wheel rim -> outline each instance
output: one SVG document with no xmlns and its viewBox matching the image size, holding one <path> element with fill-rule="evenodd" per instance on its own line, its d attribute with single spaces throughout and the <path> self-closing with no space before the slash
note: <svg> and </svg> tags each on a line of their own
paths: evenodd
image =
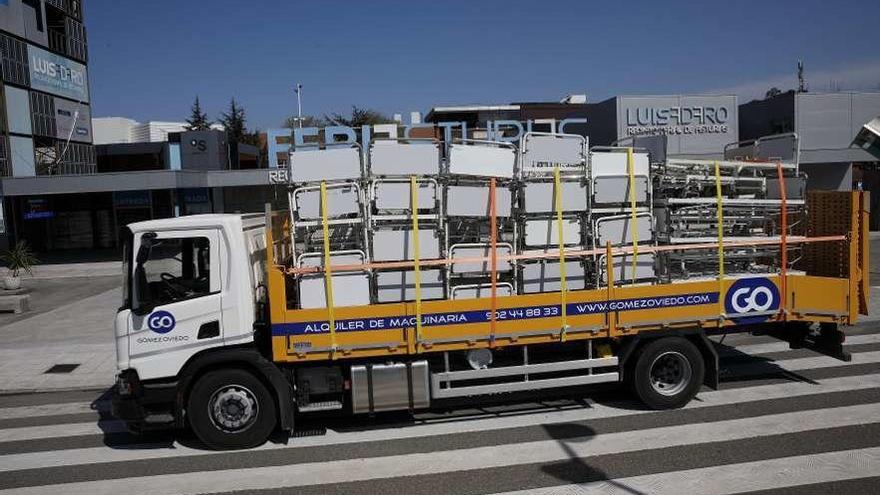
<svg viewBox="0 0 880 495">
<path fill-rule="evenodd" d="M 671 351 L 662 353 L 654 359 L 650 368 L 650 379 L 653 390 L 658 393 L 665 396 L 673 396 L 682 392 L 688 385 L 691 379 L 692 373 L 691 363 L 682 353 Z"/>
<path fill-rule="evenodd" d="M 222 431 L 230 433 L 237 433 L 248 429 L 254 424 L 259 413 L 259 406 L 254 393 L 246 387 L 238 385 L 230 385 L 221 388 L 214 392 L 208 403 L 208 414 L 215 426 Z"/>
</svg>

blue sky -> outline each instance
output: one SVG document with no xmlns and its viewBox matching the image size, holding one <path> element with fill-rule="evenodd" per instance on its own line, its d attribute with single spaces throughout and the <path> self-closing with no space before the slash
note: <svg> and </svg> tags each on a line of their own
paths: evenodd
<svg viewBox="0 0 880 495">
<path fill-rule="evenodd" d="M 302 82 L 304 114 L 347 112 L 353 104 L 391 113 L 423 112 L 436 105 L 556 100 L 569 93 L 586 93 L 591 102 L 622 94 L 727 93 L 747 101 L 774 85 L 785 89 L 795 86 L 796 59 L 803 58 L 811 91 L 831 88 L 880 90 L 880 54 L 864 49 L 876 39 L 877 19 L 871 2 L 828 1 L 692 2 L 634 0 L 610 2 L 576 1 L 371 1 L 357 2 L 233 0 L 85 0 L 90 52 L 90 79 L 94 116 L 124 116 L 142 120 L 183 120 L 196 93 L 213 119 L 233 96 L 245 106 L 250 127 L 276 127 L 295 110 L 294 84 Z"/>
</svg>

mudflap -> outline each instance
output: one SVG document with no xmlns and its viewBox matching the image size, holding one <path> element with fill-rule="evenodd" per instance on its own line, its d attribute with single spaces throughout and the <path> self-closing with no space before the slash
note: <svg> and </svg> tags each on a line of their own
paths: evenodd
<svg viewBox="0 0 880 495">
<path fill-rule="evenodd" d="M 852 354 L 844 349 L 845 335 L 836 323 L 820 323 L 817 331 L 813 331 L 810 324 L 805 322 L 789 322 L 778 326 L 767 334 L 788 342 L 791 349 L 807 349 L 846 362 L 852 361 Z"/>
<path fill-rule="evenodd" d="M 688 336 L 688 337 L 699 349 L 703 357 L 705 364 L 705 368 L 704 385 L 718 391 L 720 384 L 720 360 L 719 355 L 712 341 L 708 338 L 704 332 L 699 332 Z"/>
</svg>

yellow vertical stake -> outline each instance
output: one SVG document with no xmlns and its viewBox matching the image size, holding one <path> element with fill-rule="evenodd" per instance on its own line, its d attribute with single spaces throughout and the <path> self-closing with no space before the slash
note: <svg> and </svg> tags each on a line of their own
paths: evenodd
<svg viewBox="0 0 880 495">
<path fill-rule="evenodd" d="M 719 269 L 718 275 L 719 295 L 719 302 L 720 314 L 724 315 L 724 297 L 722 297 L 723 289 L 723 280 L 725 275 L 724 266 L 724 245 L 723 222 L 722 193 L 720 171 L 720 165 L 716 160 L 714 166 L 717 204 L 716 206 L 717 214 L 717 220 L 718 251 Z"/>
<path fill-rule="evenodd" d="M 335 359 L 337 346 L 336 342 L 333 294 L 332 271 L 330 259 L 330 242 L 327 200 L 326 181 L 322 181 L 320 187 L 320 197 L 322 221 L 323 237 L 324 272 L 325 278 L 325 293 L 330 336 L 331 340 L 331 359 Z"/>
<path fill-rule="evenodd" d="M 564 232 L 562 220 L 562 195 L 560 173 L 559 167 L 554 167 L 554 206 L 556 214 L 559 253 L 560 273 L 560 279 L 561 285 L 560 289 L 561 305 L 561 320 L 562 324 L 561 328 L 560 337 L 561 341 L 566 341 L 567 319 L 567 310 L 566 306 L 567 294 L 566 269 L 565 261 L 564 240 Z"/>
<path fill-rule="evenodd" d="M 632 283 L 635 284 L 637 277 L 637 267 L 638 247 L 639 237 L 638 237 L 636 208 L 637 202 L 635 192 L 634 159 L 633 148 L 629 147 L 627 150 L 627 170 L 629 185 L 629 199 L 631 211 L 631 219 L 630 224 L 633 251 L 632 254 Z"/>
<path fill-rule="evenodd" d="M 611 242 L 607 240 L 606 245 L 606 264 L 605 268 L 606 272 L 607 292 L 606 298 L 609 305 L 614 298 L 614 287 L 615 283 L 614 278 L 614 272 Z M 616 332 L 617 324 L 617 317 L 615 312 L 606 310 L 606 320 L 609 331 L 609 336 L 613 336 Z"/>
<path fill-rule="evenodd" d="M 410 179 L 411 205 L 411 212 L 413 235 L 414 267 L 415 287 L 416 322 L 415 343 L 415 352 L 419 351 L 419 344 L 421 340 L 422 324 L 421 291 L 420 266 L 420 248 L 418 210 L 418 191 L 417 187 L 416 176 L 412 175 Z"/>
</svg>

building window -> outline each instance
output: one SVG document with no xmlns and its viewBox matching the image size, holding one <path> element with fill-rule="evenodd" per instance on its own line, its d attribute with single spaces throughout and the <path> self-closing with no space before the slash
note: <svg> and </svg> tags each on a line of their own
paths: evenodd
<svg viewBox="0 0 880 495">
<path fill-rule="evenodd" d="M 36 160 L 36 175 L 79 175 L 96 173 L 94 146 L 53 139 L 43 138 L 34 138 L 34 145 Z"/>
<path fill-rule="evenodd" d="M 82 4 L 81 0 L 67 0 L 68 9 L 68 13 L 73 17 L 78 20 L 82 20 L 83 17 L 82 12 Z"/>
<path fill-rule="evenodd" d="M 44 32 L 43 18 L 42 11 L 42 3 L 38 0 L 22 0 L 22 4 L 28 6 L 32 8 L 35 15 L 34 24 L 38 32 Z"/>
<path fill-rule="evenodd" d="M 33 140 L 35 162 L 34 166 L 36 175 L 54 175 L 58 174 L 59 166 L 57 149 L 55 145 L 55 140 L 51 138 L 41 138 L 35 136 Z"/>
<path fill-rule="evenodd" d="M 45 94 L 31 91 L 30 95 L 31 105 L 31 114 L 33 134 L 37 136 L 43 136 L 56 137 L 57 133 L 56 127 L 54 101 L 52 97 Z"/>
<path fill-rule="evenodd" d="M 33 131 L 32 121 L 30 113 L 30 98 L 27 90 L 11 86 L 6 86 L 4 92 L 5 116 L 7 117 L 4 129 L 9 132 L 17 134 L 32 135 Z"/>
<path fill-rule="evenodd" d="M 7 177 L 11 175 L 9 165 L 8 155 L 8 150 L 5 136 L 0 135 L 0 176 Z"/>
<path fill-rule="evenodd" d="M 82 4 L 81 0 L 45 0 L 45 3 L 52 6 L 61 11 L 62 11 L 78 20 L 82 20 Z"/>
<path fill-rule="evenodd" d="M 58 141 L 56 145 L 60 148 L 58 154 L 61 158 L 61 165 L 60 169 L 62 174 L 91 174 L 96 173 L 96 159 L 93 145 L 73 143 L 68 144 L 64 141 Z"/>
<path fill-rule="evenodd" d="M 87 49 L 86 33 L 84 25 L 72 18 L 68 17 L 66 20 L 67 46 L 67 53 L 72 57 L 85 62 L 88 56 Z"/>
<path fill-rule="evenodd" d="M 68 37 L 66 31 L 67 24 L 66 21 L 67 17 L 62 10 L 55 8 L 47 7 L 46 12 L 47 31 L 50 50 L 64 54 L 68 54 Z"/>
<path fill-rule="evenodd" d="M 45 3 L 54 7 L 58 9 L 58 10 L 65 11 L 67 10 L 66 1 L 64 0 L 45 0 Z"/>
<path fill-rule="evenodd" d="M 25 43 L 5 35 L 0 35 L 0 57 L 2 57 L 3 81 L 25 86 L 29 86 L 29 74 L 27 60 L 27 49 Z"/>
</svg>

